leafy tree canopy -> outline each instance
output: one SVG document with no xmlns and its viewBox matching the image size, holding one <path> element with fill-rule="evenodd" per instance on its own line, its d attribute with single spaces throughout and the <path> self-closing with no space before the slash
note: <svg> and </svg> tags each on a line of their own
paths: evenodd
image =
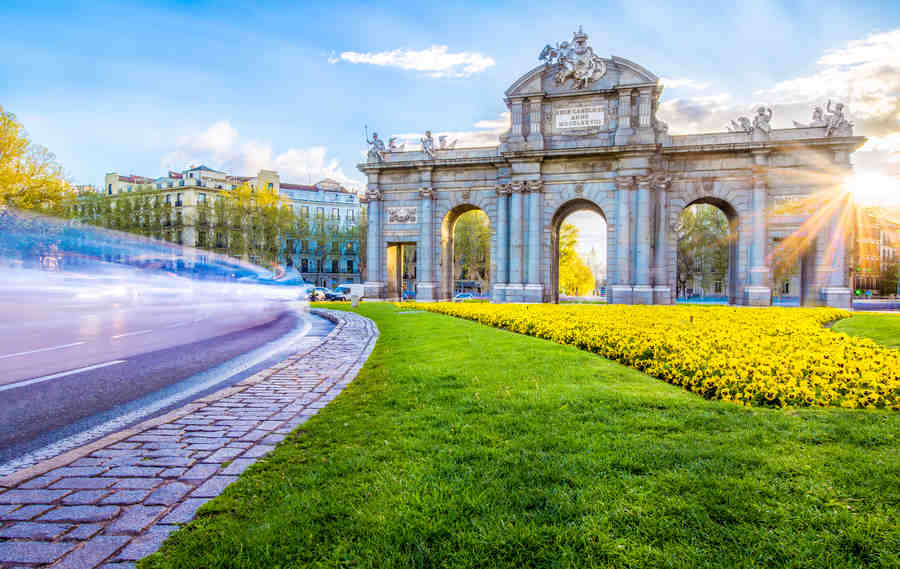
<svg viewBox="0 0 900 569">
<path fill-rule="evenodd" d="M 32 210 L 36 209 L 55 214 L 61 213 L 65 202 L 73 193 L 63 174 L 62 167 L 57 163 L 54 155 L 45 148 L 30 141 L 23 126 L 12 113 L 6 111 L 0 105 L 0 205 Z"/>
</svg>

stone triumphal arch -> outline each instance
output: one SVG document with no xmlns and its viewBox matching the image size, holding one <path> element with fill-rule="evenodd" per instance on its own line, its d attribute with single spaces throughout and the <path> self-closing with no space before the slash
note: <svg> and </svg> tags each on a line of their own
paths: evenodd
<svg viewBox="0 0 900 569">
<path fill-rule="evenodd" d="M 804 303 L 849 307 L 847 251 L 836 208 L 780 208 L 811 195 L 838 194 L 851 167 L 849 157 L 866 139 L 854 136 L 841 104 L 829 105 L 827 114 L 817 107 L 811 123 L 774 129 L 771 110 L 759 107 L 752 118 L 738 117 L 727 132 L 687 135 L 672 134 L 656 116 L 662 85 L 653 73 L 621 57 L 602 58 L 594 54 L 586 34 L 578 30 L 571 41 L 546 46 L 539 56 L 542 63 L 515 81 L 504 94 L 512 125 L 492 147 L 456 148 L 425 133 L 420 150 L 408 151 L 374 137 L 366 162 L 358 167 L 366 174 L 368 219 L 366 297 L 395 298 L 414 288 L 418 300 L 448 299 L 453 293 L 452 226 L 459 213 L 478 208 L 488 214 L 491 232 L 491 297 L 494 302 L 554 302 L 558 270 L 556 242 L 561 220 L 574 210 L 589 209 L 600 213 L 607 222 L 607 272 L 611 303 L 669 304 L 675 301 L 676 244 L 675 226 L 682 209 L 697 202 L 717 205 L 728 217 L 732 230 L 728 293 L 733 304 L 770 305 L 773 285 L 772 259 L 780 242 L 803 232 L 802 251 L 798 251 Z"/>
</svg>

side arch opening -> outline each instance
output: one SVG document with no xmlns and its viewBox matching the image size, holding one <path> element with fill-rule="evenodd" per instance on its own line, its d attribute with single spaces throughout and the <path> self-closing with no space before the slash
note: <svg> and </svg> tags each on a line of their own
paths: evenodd
<svg viewBox="0 0 900 569">
<path fill-rule="evenodd" d="M 441 224 L 441 265 L 440 299 L 445 300 L 453 299 L 456 294 L 470 294 L 474 297 L 489 295 L 491 289 L 490 256 L 491 244 L 490 221 L 486 212 L 477 206 L 470 204 L 461 204 L 450 210 L 444 217 Z"/>
<path fill-rule="evenodd" d="M 565 290 L 567 296 L 589 296 L 599 301 L 605 295 L 608 253 L 608 223 L 603 210 L 595 203 L 587 199 L 577 198 L 561 205 L 553 215 L 551 229 L 550 260 L 550 302 L 559 303 L 561 288 Z M 561 259 L 563 264 L 563 281 L 561 284 Z M 586 295 L 578 294 L 587 291 Z"/>
</svg>

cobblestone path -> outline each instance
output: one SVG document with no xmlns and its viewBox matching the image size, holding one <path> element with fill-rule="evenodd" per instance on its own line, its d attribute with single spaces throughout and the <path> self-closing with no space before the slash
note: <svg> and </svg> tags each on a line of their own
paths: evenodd
<svg viewBox="0 0 900 569">
<path fill-rule="evenodd" d="M 296 355 L 243 381 L 175 411 L 33 467 L 0 479 L 0 568 L 39 567 L 89 569 L 97 567 L 123 569 L 134 566 L 135 561 L 157 550 L 168 534 L 192 519 L 199 506 L 221 493 L 246 467 L 265 455 L 290 432 L 334 399 L 354 378 L 373 348 L 379 332 L 370 320 L 349 312 L 314 310 L 319 314 L 336 322 L 334 330 L 324 338 L 305 338 Z"/>
</svg>

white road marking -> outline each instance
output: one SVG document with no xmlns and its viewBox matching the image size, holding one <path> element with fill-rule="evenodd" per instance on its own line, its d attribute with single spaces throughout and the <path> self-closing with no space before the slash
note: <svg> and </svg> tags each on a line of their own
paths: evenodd
<svg viewBox="0 0 900 569">
<path fill-rule="evenodd" d="M 310 339 L 307 335 L 313 325 L 304 310 L 305 315 L 300 313 L 302 324 L 291 332 L 279 339 L 194 376 L 199 381 L 190 387 L 78 433 L 72 435 L 5 463 L 0 463 L 0 476 L 4 476 L 58 455 L 136 423 L 167 407 L 188 402 L 195 394 L 211 388 L 228 378 L 270 358 L 281 351 L 292 349 L 295 354 Z"/>
<path fill-rule="evenodd" d="M 112 361 L 76 369 L 22 381 L 10 384 L 0 386 L 0 392 L 47 381 L 61 377 L 114 365 L 124 363 L 128 360 L 115 360 Z"/>
<path fill-rule="evenodd" d="M 186 325 L 190 322 L 179 322 L 165 326 L 166 329 L 178 327 Z"/>
<path fill-rule="evenodd" d="M 152 332 L 152 329 L 143 330 L 139 331 L 124 333 L 112 336 L 112 339 L 117 339 L 125 337 L 133 336 Z"/>
<path fill-rule="evenodd" d="M 84 341 L 81 341 L 73 343 L 52 347 L 50 347 L 15 353 L 0 356 L 0 359 L 8 358 L 42 352 L 50 351 L 72 347 L 87 343 Z"/>
</svg>

